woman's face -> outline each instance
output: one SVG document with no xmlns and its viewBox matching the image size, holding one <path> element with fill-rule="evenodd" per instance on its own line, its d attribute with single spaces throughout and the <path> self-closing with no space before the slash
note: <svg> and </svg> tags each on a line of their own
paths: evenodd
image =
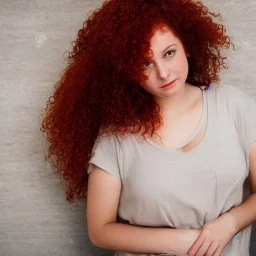
<svg viewBox="0 0 256 256">
<path fill-rule="evenodd" d="M 144 65 L 144 73 L 149 77 L 141 85 L 145 90 L 157 98 L 167 98 L 179 92 L 185 85 L 186 80 L 188 75 L 188 64 L 187 57 L 189 56 L 185 51 L 181 41 L 173 33 L 166 25 L 161 29 L 157 29 L 151 39 L 150 43 L 153 56 L 152 58 L 148 59 Z M 163 87 L 165 84 L 175 81 L 171 86 Z"/>
</svg>

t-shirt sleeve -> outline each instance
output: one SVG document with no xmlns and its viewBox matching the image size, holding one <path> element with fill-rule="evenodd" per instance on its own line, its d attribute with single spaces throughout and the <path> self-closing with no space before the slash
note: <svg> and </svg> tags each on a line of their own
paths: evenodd
<svg viewBox="0 0 256 256">
<path fill-rule="evenodd" d="M 94 170 L 95 165 L 101 168 L 105 171 L 119 179 L 121 179 L 119 164 L 119 151 L 120 147 L 119 143 L 120 143 L 117 139 L 115 135 L 111 135 L 107 136 L 105 135 L 97 138 L 97 139 L 92 150 L 91 159 L 90 157 L 88 170 L 87 172 L 88 174 Z"/>
<path fill-rule="evenodd" d="M 256 102 L 252 97 L 248 96 L 247 99 L 248 104 L 247 105 L 242 115 L 241 120 L 241 129 L 242 137 L 244 138 L 245 148 L 248 150 L 252 142 L 254 142 L 256 139 Z"/>
</svg>

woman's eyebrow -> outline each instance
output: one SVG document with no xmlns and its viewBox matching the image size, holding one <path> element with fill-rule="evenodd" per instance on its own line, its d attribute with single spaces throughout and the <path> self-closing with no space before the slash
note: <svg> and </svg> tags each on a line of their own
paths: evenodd
<svg viewBox="0 0 256 256">
<path fill-rule="evenodd" d="M 175 44 L 174 44 L 167 46 L 162 52 L 162 53 L 168 49 L 170 47 L 175 45 L 178 46 Z"/>
<path fill-rule="evenodd" d="M 160 53 L 166 52 L 165 51 L 172 46 L 178 46 L 176 44 L 173 44 L 168 46 Z M 152 57 L 147 60 L 153 60 L 155 58 Z"/>
</svg>

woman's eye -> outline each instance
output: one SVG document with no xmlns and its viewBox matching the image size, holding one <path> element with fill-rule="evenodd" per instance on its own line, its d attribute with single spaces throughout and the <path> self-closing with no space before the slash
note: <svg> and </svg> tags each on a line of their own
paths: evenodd
<svg viewBox="0 0 256 256">
<path fill-rule="evenodd" d="M 171 50 L 167 52 L 166 55 L 168 56 L 174 55 L 173 54 L 177 51 L 173 50 Z M 168 55 L 168 54 L 169 54 L 170 55 Z"/>
<path fill-rule="evenodd" d="M 148 62 L 144 62 L 146 63 L 144 64 L 145 68 L 148 68 L 150 66 L 151 62 L 150 61 L 146 61 Z"/>
</svg>

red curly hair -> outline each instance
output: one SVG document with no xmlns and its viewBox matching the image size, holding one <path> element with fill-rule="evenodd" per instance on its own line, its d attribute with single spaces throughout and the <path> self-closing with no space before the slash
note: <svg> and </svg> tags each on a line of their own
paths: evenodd
<svg viewBox="0 0 256 256">
<path fill-rule="evenodd" d="M 196 86 L 206 85 L 207 90 L 211 82 L 219 82 L 219 73 L 222 68 L 228 68 L 220 51 L 223 47 L 228 49 L 232 43 L 230 37 L 226 36 L 226 28 L 221 24 L 214 22 L 213 19 L 222 16 L 211 12 L 200 1 L 186 0 L 110 0 L 104 2 L 102 6 L 91 14 L 78 32 L 77 38 L 73 43 L 73 48 L 68 57 L 68 64 L 56 85 L 54 93 L 47 102 L 41 126 L 41 131 L 46 132 L 50 145 L 45 159 L 51 163 L 65 180 L 67 185 L 66 198 L 71 204 L 76 199 L 86 198 L 88 178 L 87 171 L 92 149 L 100 130 L 104 134 L 119 133 L 119 134 L 138 133 L 143 128 L 144 134 L 150 134 L 162 124 L 159 109 L 152 96 L 138 85 L 147 78 L 143 73 L 143 65 L 150 50 L 150 39 L 153 35 L 155 26 L 162 23 L 168 25 L 183 44 L 184 48 L 190 53 L 187 82 Z"/>
</svg>

